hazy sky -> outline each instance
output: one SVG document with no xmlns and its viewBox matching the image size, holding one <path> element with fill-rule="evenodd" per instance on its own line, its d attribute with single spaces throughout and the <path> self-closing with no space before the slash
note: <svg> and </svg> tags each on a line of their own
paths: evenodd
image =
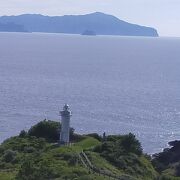
<svg viewBox="0 0 180 180">
<path fill-rule="evenodd" d="M 106 13 L 114 15 L 121 19 L 132 23 L 136 23 L 142 25 L 151 26 L 156 28 L 161 36 L 180 36 L 180 0 L 0 0 L 0 15 L 15 15 L 25 13 L 38 13 L 46 15 L 53 15 L 76 14 L 84 14 L 97 11 Z"/>
</svg>

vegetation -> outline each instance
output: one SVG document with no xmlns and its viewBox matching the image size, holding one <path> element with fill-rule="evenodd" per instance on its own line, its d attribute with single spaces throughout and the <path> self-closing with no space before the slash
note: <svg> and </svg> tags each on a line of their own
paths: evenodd
<svg viewBox="0 0 180 180">
<path fill-rule="evenodd" d="M 100 146 L 96 146 L 93 151 L 98 153 L 105 159 L 117 168 L 121 170 L 122 173 L 128 174 L 134 177 L 141 178 L 152 179 L 156 179 L 157 175 L 150 162 L 142 152 L 142 148 L 140 142 L 136 139 L 134 135 L 130 133 L 130 134 L 122 136 L 115 136 L 115 135 L 107 137 L 107 141 L 103 142 Z"/>
<path fill-rule="evenodd" d="M 156 154 L 153 157 L 153 163 L 157 171 L 162 174 L 162 176 L 165 180 L 168 179 L 178 179 L 180 180 L 180 141 L 170 141 L 169 144 L 170 148 L 167 148 L 163 150 L 163 152 Z"/>
<path fill-rule="evenodd" d="M 24 136 L 24 135 L 28 134 L 30 136 L 34 136 L 38 138 L 44 138 L 49 142 L 57 142 L 59 140 L 60 134 L 60 130 L 61 126 L 60 122 L 57 122 L 49 120 L 45 120 L 38 123 L 34 126 L 32 126 L 28 132 L 29 133 L 24 132 L 26 131 L 21 131 L 20 136 Z M 77 139 L 81 137 L 74 133 L 74 129 L 72 128 L 70 128 L 70 140 L 72 141 L 79 140 Z"/>
<path fill-rule="evenodd" d="M 71 140 L 73 143 L 68 146 L 59 146 L 57 142 L 59 138 L 59 129 L 61 125 L 57 122 L 44 120 L 32 127 L 28 132 L 24 131 L 20 132 L 19 136 L 9 138 L 0 145 L 0 180 L 60 180 L 73 180 L 77 179 L 84 180 L 92 180 L 96 179 L 99 180 L 114 179 L 110 177 L 117 177 L 123 180 L 176 180 L 180 179 L 180 153 L 180 142 L 176 141 L 170 142 L 171 148 L 166 149 L 161 153 L 153 155 L 153 161 L 150 156 L 143 154 L 142 148 L 140 143 L 133 134 L 121 135 L 115 135 L 107 136 L 105 139 L 95 133 L 81 136 L 75 133 L 73 128 L 71 128 Z M 88 159 L 83 161 L 81 154 L 84 153 Z M 92 167 L 86 166 L 88 161 L 90 162 Z"/>
</svg>

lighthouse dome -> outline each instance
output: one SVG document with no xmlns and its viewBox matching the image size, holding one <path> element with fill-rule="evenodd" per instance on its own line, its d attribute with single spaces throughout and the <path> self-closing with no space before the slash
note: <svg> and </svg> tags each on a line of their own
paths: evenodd
<svg viewBox="0 0 180 180">
<path fill-rule="evenodd" d="M 63 108 L 63 110 L 67 111 L 68 109 L 69 111 L 69 105 L 67 104 L 65 104 Z"/>
</svg>

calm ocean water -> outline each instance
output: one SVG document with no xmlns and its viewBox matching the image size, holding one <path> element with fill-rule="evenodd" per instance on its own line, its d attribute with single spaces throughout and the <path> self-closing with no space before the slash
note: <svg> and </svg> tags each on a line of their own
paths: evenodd
<svg viewBox="0 0 180 180">
<path fill-rule="evenodd" d="M 168 141 L 176 139 L 180 139 L 180 39 L 172 38 L 135 38 L 102 36 L 92 37 L 73 35 L 43 34 L 0 33 L 0 141 L 17 134 L 23 129 L 27 129 L 35 123 L 45 118 L 59 120 L 58 112 L 66 101 L 70 106 L 73 113 L 71 125 L 79 132 L 82 133 L 94 132 L 112 134 L 122 134 L 130 132 L 135 133 L 141 142 L 145 151 L 151 153 L 161 151 L 162 148 L 166 147 Z"/>
</svg>

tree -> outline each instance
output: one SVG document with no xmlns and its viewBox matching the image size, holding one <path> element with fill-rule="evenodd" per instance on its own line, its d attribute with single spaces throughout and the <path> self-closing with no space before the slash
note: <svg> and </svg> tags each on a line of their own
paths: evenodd
<svg viewBox="0 0 180 180">
<path fill-rule="evenodd" d="M 142 155 L 142 148 L 140 143 L 132 133 L 127 134 L 129 135 L 122 135 L 124 136 L 116 135 L 112 135 L 107 137 L 107 141 L 106 141 L 100 145 L 94 148 L 94 151 L 99 153 L 110 162 L 118 167 L 127 169 L 129 164 L 138 164 L 139 160 L 139 156 Z"/>
<path fill-rule="evenodd" d="M 22 130 L 19 135 L 19 137 L 23 138 L 27 136 L 27 132 L 24 130 Z"/>
<path fill-rule="evenodd" d="M 44 120 L 31 127 L 29 131 L 28 130 L 28 135 L 30 136 L 34 136 L 38 138 L 44 138 L 49 142 L 57 142 L 59 140 L 60 134 L 61 125 L 60 122 L 57 122 L 49 120 Z M 70 128 L 70 140 L 75 140 L 77 135 L 74 134 L 74 129 L 72 128 Z"/>
<path fill-rule="evenodd" d="M 28 135 L 37 137 L 38 138 L 45 138 L 47 141 L 52 142 L 56 142 L 59 138 L 60 126 L 61 126 L 59 122 L 52 121 L 48 120 L 44 120 L 33 126 L 32 126 L 28 132 Z"/>
<path fill-rule="evenodd" d="M 121 141 L 120 143 L 122 147 L 123 147 L 125 152 L 129 152 L 139 155 L 143 154 L 142 153 L 142 148 L 140 142 L 136 139 L 134 134 L 130 133 L 129 134 L 124 136 Z"/>
<path fill-rule="evenodd" d="M 8 163 L 13 161 L 14 160 L 16 156 L 16 152 L 11 150 L 7 150 L 7 152 L 6 150 L 3 156 L 3 160 Z"/>
</svg>

